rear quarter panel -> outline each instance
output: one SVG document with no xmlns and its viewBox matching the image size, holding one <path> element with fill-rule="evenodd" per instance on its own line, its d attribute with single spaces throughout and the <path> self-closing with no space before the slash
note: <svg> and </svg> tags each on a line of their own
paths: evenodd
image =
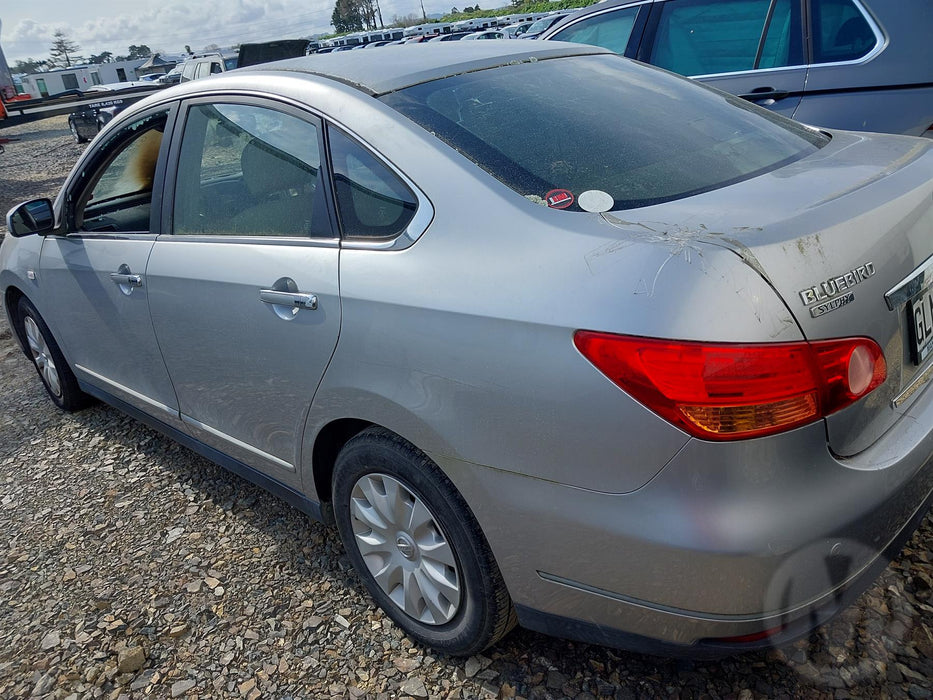
<svg viewBox="0 0 933 700">
<path fill-rule="evenodd" d="M 687 436 L 630 398 L 587 362 L 572 345 L 573 331 L 580 328 L 663 337 L 728 340 L 798 340 L 801 335 L 789 312 L 762 278 L 730 250 L 694 242 L 692 234 L 639 224 L 612 224 L 597 214 L 561 212 L 532 203 L 505 187 L 423 130 L 388 113 L 347 111 L 345 125 L 374 145 L 425 191 L 436 212 L 432 225 L 412 247 L 399 251 L 344 249 L 341 254 L 342 331 L 335 355 L 312 405 L 306 435 L 306 468 L 316 433 L 332 419 L 361 418 L 392 429 L 426 452 L 598 491 L 621 493 L 637 489 L 657 474 L 687 441 Z M 664 207 L 641 210 L 644 219 L 663 222 Z"/>
</svg>

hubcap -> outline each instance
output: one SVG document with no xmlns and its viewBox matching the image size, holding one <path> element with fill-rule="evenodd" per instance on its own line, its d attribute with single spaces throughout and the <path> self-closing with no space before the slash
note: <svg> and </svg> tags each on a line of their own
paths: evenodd
<svg viewBox="0 0 933 700">
<path fill-rule="evenodd" d="M 59 376 L 53 358 L 38 326 L 32 316 L 24 316 L 24 326 L 30 351 L 42 379 L 51 392 L 57 397 L 61 397 L 62 393 Z"/>
<path fill-rule="evenodd" d="M 368 474 L 357 481 L 351 493 L 350 512 L 355 542 L 370 573 L 385 594 L 410 617 L 428 625 L 441 625 L 451 620 L 457 612 L 461 598 L 460 578 L 454 553 L 436 518 L 424 502 L 403 483 L 386 474 Z"/>
<path fill-rule="evenodd" d="M 416 550 L 416 546 L 407 535 L 399 535 L 396 540 L 396 544 L 399 551 L 406 559 L 412 560 L 415 558 Z"/>
</svg>

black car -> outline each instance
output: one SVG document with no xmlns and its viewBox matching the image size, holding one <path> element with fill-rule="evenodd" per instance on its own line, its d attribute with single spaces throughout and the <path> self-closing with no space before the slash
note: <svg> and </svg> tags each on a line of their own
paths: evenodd
<svg viewBox="0 0 933 700">
<path fill-rule="evenodd" d="M 69 128 L 76 143 L 84 143 L 91 139 L 111 120 L 132 102 L 119 98 L 103 100 L 89 104 L 83 105 L 70 114 L 68 118 Z"/>
</svg>

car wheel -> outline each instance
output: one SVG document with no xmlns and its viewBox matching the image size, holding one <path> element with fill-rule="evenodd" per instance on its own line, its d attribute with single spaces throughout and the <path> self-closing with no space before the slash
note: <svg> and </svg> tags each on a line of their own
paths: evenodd
<svg viewBox="0 0 933 700">
<path fill-rule="evenodd" d="M 85 407 L 91 398 L 81 390 L 75 377 L 45 323 L 32 304 L 27 298 L 21 297 L 18 306 L 20 329 L 29 354 L 47 392 L 55 404 L 65 411 L 72 412 Z"/>
<path fill-rule="evenodd" d="M 351 439 L 338 454 L 333 477 L 334 512 L 341 539 L 352 563 L 372 597 L 395 623 L 416 640 L 449 655 L 475 655 L 503 637 L 516 623 L 515 612 L 492 552 L 468 506 L 449 480 L 429 458 L 401 438 L 383 429 L 371 428 Z"/>
<path fill-rule="evenodd" d="M 69 127 L 73 138 L 76 143 L 80 144 L 85 142 L 89 139 L 81 135 L 74 121 L 69 120 Z"/>
</svg>

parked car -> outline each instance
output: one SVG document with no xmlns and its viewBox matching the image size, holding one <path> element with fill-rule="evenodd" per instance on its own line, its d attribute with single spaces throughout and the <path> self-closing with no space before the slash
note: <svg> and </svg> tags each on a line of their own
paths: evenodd
<svg viewBox="0 0 933 700">
<path fill-rule="evenodd" d="M 453 32 L 446 34 L 441 34 L 429 40 L 432 42 L 439 42 L 458 41 L 472 34 L 472 32 Z"/>
<path fill-rule="evenodd" d="M 532 26 L 533 22 L 519 22 L 502 27 L 500 31 L 505 34 L 505 38 L 515 39 L 523 35 Z"/>
<path fill-rule="evenodd" d="M 236 54 L 213 53 L 201 56 L 197 56 L 186 61 L 183 66 L 180 82 L 184 82 L 220 74 L 224 72 L 236 69 L 238 58 Z"/>
<path fill-rule="evenodd" d="M 927 0 L 806 0 L 802 2 L 753 2 L 749 0 L 610 0 L 579 11 L 542 34 L 540 38 L 593 44 L 700 80 L 803 122 L 833 128 L 933 136 L 933 83 L 931 77 L 933 50 L 929 37 L 933 21 L 933 5 Z"/>
<path fill-rule="evenodd" d="M 181 79 L 181 75 L 183 71 L 184 65 L 183 63 L 177 65 L 167 73 L 161 76 L 158 81 L 160 84 L 173 85 L 179 83 Z"/>
<path fill-rule="evenodd" d="M 537 38 L 546 30 L 569 15 L 570 13 L 565 12 L 563 13 L 555 12 L 532 23 L 528 29 L 517 38 L 530 39 Z"/>
<path fill-rule="evenodd" d="M 113 118 L 131 104 L 132 100 L 127 100 L 123 98 L 116 98 L 112 99 L 106 99 L 86 105 L 81 106 L 68 116 L 69 129 L 76 143 L 84 143 L 90 140 Z"/>
<path fill-rule="evenodd" d="M 448 654 L 476 654 L 518 624 L 552 634 L 647 651 L 716 655 L 784 643 L 824 622 L 868 585 L 925 515 L 933 486 L 933 235 L 933 142 L 918 138 L 814 129 L 677 75 L 580 44 L 460 41 L 392 53 L 357 51 L 295 58 L 167 88 L 120 114 L 81 156 L 56 200 L 38 199 L 11 209 L 0 253 L 0 298 L 15 334 L 55 405 L 76 411 L 92 396 L 116 406 L 318 518 L 335 522 L 350 560 L 375 601 L 413 638 Z M 463 212 L 482 210 L 483 226 Z"/>
<path fill-rule="evenodd" d="M 486 30 L 484 31 L 470 33 L 463 37 L 463 40 L 481 40 L 504 39 L 508 38 L 504 32 L 499 30 Z"/>
</svg>

